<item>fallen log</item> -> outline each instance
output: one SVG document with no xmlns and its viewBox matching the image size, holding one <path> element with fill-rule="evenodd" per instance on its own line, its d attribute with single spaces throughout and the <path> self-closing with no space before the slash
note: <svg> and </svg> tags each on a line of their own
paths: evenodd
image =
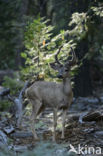
<svg viewBox="0 0 103 156">
<path fill-rule="evenodd" d="M 12 133 L 10 136 L 14 138 L 17 137 L 15 138 L 20 138 L 33 137 L 33 136 L 32 132 L 14 132 L 16 133 Z"/>
<path fill-rule="evenodd" d="M 103 120 L 103 111 L 98 110 L 96 111 L 87 113 L 87 114 L 83 116 L 82 120 L 85 122 L 88 121 L 86 122 L 96 121 Z"/>
<path fill-rule="evenodd" d="M 21 126 L 21 122 L 23 113 L 23 95 L 25 91 L 25 90 L 28 86 L 29 82 L 28 80 L 26 83 L 25 81 L 25 84 L 21 91 L 20 90 L 19 97 L 17 98 L 13 98 L 12 96 L 8 95 L 8 99 L 14 103 L 15 111 L 16 109 L 15 115 L 17 127 L 20 127 Z"/>
</svg>

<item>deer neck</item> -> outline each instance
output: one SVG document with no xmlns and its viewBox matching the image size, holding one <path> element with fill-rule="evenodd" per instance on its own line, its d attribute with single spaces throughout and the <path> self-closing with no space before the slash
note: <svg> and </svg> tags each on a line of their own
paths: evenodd
<svg viewBox="0 0 103 156">
<path fill-rule="evenodd" d="M 64 94 L 68 95 L 70 92 L 72 88 L 71 86 L 71 82 L 70 77 L 67 77 L 63 79 L 63 90 Z"/>
</svg>

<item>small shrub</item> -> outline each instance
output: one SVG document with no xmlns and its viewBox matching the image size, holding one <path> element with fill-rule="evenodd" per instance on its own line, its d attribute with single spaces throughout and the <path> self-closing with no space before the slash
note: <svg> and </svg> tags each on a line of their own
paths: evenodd
<svg viewBox="0 0 103 156">
<path fill-rule="evenodd" d="M 14 95 L 15 95 L 19 92 L 17 91 L 20 91 L 24 84 L 22 81 L 21 82 L 19 76 L 15 74 L 14 77 L 15 78 L 11 78 L 7 76 L 4 77 L 4 81 L 3 86 L 10 89 L 10 93 Z"/>
<path fill-rule="evenodd" d="M 9 108 L 12 104 L 10 101 L 3 99 L 5 100 L 0 100 L 0 110 L 3 111 L 4 111 Z"/>
</svg>

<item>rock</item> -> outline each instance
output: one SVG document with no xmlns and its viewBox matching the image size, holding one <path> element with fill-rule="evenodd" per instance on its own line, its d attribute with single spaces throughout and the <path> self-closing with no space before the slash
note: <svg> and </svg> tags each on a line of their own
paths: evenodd
<svg viewBox="0 0 103 156">
<path fill-rule="evenodd" d="M 68 120 L 69 120 L 73 121 L 71 120 L 75 121 L 78 121 L 82 113 L 74 112 L 73 113 L 69 112 L 68 113 Z M 70 121 L 68 121 L 68 122 L 69 122 Z"/>
<path fill-rule="evenodd" d="M 78 102 L 87 104 L 91 103 L 89 104 L 94 104 L 98 103 L 98 99 L 94 97 L 79 97 L 77 100 Z"/>
<path fill-rule="evenodd" d="M 10 135 L 12 137 L 20 138 L 33 137 L 33 134 L 29 132 L 16 132 Z"/>
<path fill-rule="evenodd" d="M 79 97 L 76 99 L 74 99 L 74 101 L 72 105 L 71 106 L 71 110 L 85 111 L 90 110 L 93 108 L 96 108 L 97 110 L 98 106 L 97 103 L 98 105 L 98 99 L 94 97 Z"/>
<path fill-rule="evenodd" d="M 62 148 L 64 149 L 60 149 L 56 150 L 56 156 L 61 156 L 65 155 L 65 153 L 66 149 Z"/>
<path fill-rule="evenodd" d="M 76 156 L 78 155 L 74 152 L 68 152 L 68 156 Z"/>
<path fill-rule="evenodd" d="M 81 114 L 79 118 L 79 123 L 82 123 L 80 124 L 84 123 L 83 119 L 86 114 L 87 116 L 87 112 L 85 112 Z"/>
<path fill-rule="evenodd" d="M 95 134 L 97 136 L 99 136 L 103 137 L 103 131 L 96 131 Z"/>
<path fill-rule="evenodd" d="M 13 147 L 14 151 L 19 152 L 23 152 L 28 149 L 27 146 L 20 146 L 16 145 Z"/>
<path fill-rule="evenodd" d="M 4 132 L 3 133 L 0 129 L 0 143 L 6 145 L 7 145 L 7 137 Z"/>
<path fill-rule="evenodd" d="M 94 128 L 87 128 L 82 131 L 85 132 L 87 134 L 93 133 L 95 130 Z"/>
<path fill-rule="evenodd" d="M 8 126 L 3 129 L 6 134 L 12 134 L 10 133 L 14 132 L 15 129 L 14 128 L 11 124 L 10 126 Z"/>
</svg>

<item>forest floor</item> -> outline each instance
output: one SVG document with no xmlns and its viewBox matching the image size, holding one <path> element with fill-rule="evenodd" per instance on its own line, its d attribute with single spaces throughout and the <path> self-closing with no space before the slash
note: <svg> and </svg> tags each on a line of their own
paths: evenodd
<svg viewBox="0 0 103 156">
<path fill-rule="evenodd" d="M 100 151 L 96 151 L 98 147 L 102 149 L 103 151 L 103 101 L 103 97 L 101 93 L 101 103 L 99 102 L 97 98 L 93 97 L 82 98 L 82 97 L 75 99 L 69 110 L 67 114 L 66 124 L 65 135 L 65 139 L 61 139 L 61 120 L 62 120 L 61 116 L 61 112 L 58 112 L 58 122 L 56 138 L 56 144 L 61 146 L 60 147 L 59 154 L 56 155 L 60 156 L 58 155 L 64 156 L 63 151 L 69 152 L 70 148 L 70 146 L 73 146 L 77 151 L 79 147 L 79 146 L 83 147 L 83 151 L 80 155 L 92 156 L 98 155 L 95 153 Z M 30 125 L 31 127 L 30 118 L 30 109 L 29 111 L 27 106 L 27 110 L 22 120 L 22 128 L 20 129 L 16 128 L 14 124 L 14 121 L 10 118 L 8 114 L 3 112 L 0 116 L 0 146 L 3 141 L 10 150 L 12 149 L 18 155 L 23 152 L 27 150 L 31 150 L 35 149 L 38 145 L 39 144 L 44 144 L 49 142 L 51 144 L 53 143 L 52 140 L 53 116 L 53 114 L 51 109 L 47 109 L 37 118 L 36 123 L 36 128 L 38 136 L 41 139 L 38 141 L 34 141 L 32 135 Z M 89 147 L 94 147 L 95 151 L 90 151 L 89 152 Z M 98 154 L 100 155 L 102 156 L 102 154 Z M 89 154 L 87 153 L 90 152 Z M 94 152 L 95 154 L 92 153 Z"/>
</svg>

